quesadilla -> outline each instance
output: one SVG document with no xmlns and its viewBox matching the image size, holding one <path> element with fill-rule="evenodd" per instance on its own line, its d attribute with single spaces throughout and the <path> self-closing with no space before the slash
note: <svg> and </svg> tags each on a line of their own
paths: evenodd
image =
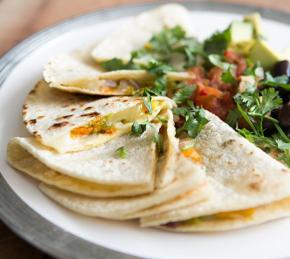
<svg viewBox="0 0 290 259">
<path fill-rule="evenodd" d="M 81 93 L 93 95 L 132 95 L 135 90 L 151 85 L 154 77 L 144 70 L 120 70 L 109 72 L 107 72 L 97 64 L 95 64 L 90 55 L 90 49 L 86 49 L 82 50 L 77 50 L 70 53 L 61 54 L 50 59 L 44 69 L 43 75 L 45 80 L 49 85 L 51 87 L 59 89 L 63 91 Z"/>
<path fill-rule="evenodd" d="M 129 61 L 131 57 L 131 52 L 142 48 L 150 39 L 153 35 L 159 32 L 164 28 L 172 28 L 178 25 L 188 32 L 190 27 L 188 10 L 181 5 L 175 4 L 168 4 L 160 7 L 140 14 L 133 19 L 122 25 L 122 28 L 117 31 L 110 36 L 106 38 L 97 45 L 92 52 L 92 56 L 97 62 L 109 60 L 115 58 L 125 61 Z"/>
<path fill-rule="evenodd" d="M 156 9 L 141 14 L 128 23 L 125 23 L 120 30 L 107 37 L 95 46 L 86 46 L 81 49 L 69 53 L 61 54 L 51 58 L 44 69 L 43 75 L 45 80 L 50 87 L 57 88 L 63 91 L 83 93 L 93 95 L 131 95 L 140 88 L 151 87 L 156 76 L 142 68 L 129 68 L 127 67 L 110 69 L 110 71 L 101 63 L 111 60 L 120 60 L 125 63 L 129 61 L 132 52 L 141 48 L 157 33 L 164 29 L 173 28 L 178 25 L 188 34 L 190 34 L 188 16 L 188 11 L 180 5 L 174 4 L 168 4 Z M 190 78 L 190 74 L 186 72 L 167 72 L 167 81 L 186 80 Z"/>
<path fill-rule="evenodd" d="M 49 197 L 53 200 L 65 207 L 76 212 L 89 216 L 123 220 L 124 219 L 128 219 L 127 215 L 139 211 L 158 205 L 173 199 L 189 191 L 199 187 L 204 184 L 205 175 L 203 168 L 192 163 L 187 163 L 185 168 L 183 159 L 178 159 L 176 165 L 176 179 L 164 188 L 158 189 L 149 194 L 127 198 L 111 198 L 103 199 L 91 198 L 65 191 L 43 184 L 40 185 L 40 189 Z M 134 219 L 134 216 L 129 217 Z"/>
<path fill-rule="evenodd" d="M 282 200 L 259 206 L 254 209 L 249 209 L 240 211 L 236 211 L 223 213 L 219 213 L 214 215 L 201 217 L 178 222 L 171 223 L 164 225 L 158 228 L 170 231 L 181 232 L 189 232 L 222 231 L 233 230 L 263 223 L 280 218 L 289 217 L 290 215 L 290 197 Z"/>
<path fill-rule="evenodd" d="M 139 211 L 126 215 L 126 218 L 129 219 L 136 218 L 140 218 L 158 214 L 171 211 L 176 210 L 183 207 L 192 206 L 198 203 L 203 202 L 209 199 L 213 193 L 210 185 L 208 185 L 206 181 L 205 183 L 199 186 L 199 187 L 182 194 L 174 199 L 159 205 L 151 207 L 147 209 Z"/>
<path fill-rule="evenodd" d="M 125 134 L 129 133 L 133 122 L 140 122 L 151 121 L 162 111 L 172 107 L 175 103 L 166 97 L 152 97 L 152 111 L 149 111 L 144 104 L 144 99 L 140 97 L 113 97 L 105 99 L 97 99 L 86 96 L 75 95 L 50 88 L 44 81 L 40 81 L 28 96 L 23 107 L 23 117 L 26 127 L 31 134 L 36 137 L 38 141 L 47 146 L 60 153 L 84 150 L 100 145 L 110 140 Z"/>
<path fill-rule="evenodd" d="M 9 142 L 7 154 L 8 160 L 12 166 L 45 183 L 51 185 L 74 192 L 90 196 L 102 197 L 135 195 L 153 191 L 155 187 L 155 175 L 157 158 L 156 155 L 156 145 L 152 140 L 156 130 L 151 127 L 138 138 L 125 135 L 115 139 L 101 146 L 79 152 L 59 154 L 48 148 L 42 145 L 32 138 L 14 138 Z M 120 157 L 116 152 L 121 146 L 126 152 L 126 157 Z"/>
<path fill-rule="evenodd" d="M 194 141 L 194 147 L 192 147 L 192 152 L 186 151 L 187 154 L 192 153 L 197 153 L 201 162 L 206 168 L 208 184 L 212 187 L 214 193 L 209 199 L 204 202 L 170 211 L 141 218 L 141 226 L 156 226 L 188 220 L 201 219 L 205 216 L 213 216 L 219 213 L 226 215 L 234 211 L 241 211 L 247 215 L 248 209 L 255 211 L 256 207 L 263 206 L 290 197 L 290 170 L 285 166 L 242 137 L 230 127 L 213 114 L 207 112 L 206 115 L 209 121 Z M 194 161 L 197 159 L 195 154 Z M 194 227 L 189 228 L 194 230 Z"/>
</svg>

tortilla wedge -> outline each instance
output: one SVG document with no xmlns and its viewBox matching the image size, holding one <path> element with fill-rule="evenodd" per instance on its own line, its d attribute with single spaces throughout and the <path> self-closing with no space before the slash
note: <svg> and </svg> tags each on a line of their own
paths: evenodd
<svg viewBox="0 0 290 259">
<path fill-rule="evenodd" d="M 244 210 L 268 204 L 290 197 L 290 170 L 285 166 L 242 137 L 230 127 L 213 114 L 207 112 L 206 115 L 209 120 L 209 122 L 195 140 L 195 149 L 201 154 L 207 173 L 207 182 L 212 187 L 214 194 L 207 201 L 180 209 L 141 218 L 141 226 L 157 226 L 169 223 L 182 221 L 229 211 Z"/>
<path fill-rule="evenodd" d="M 154 134 L 154 130 L 150 128 L 141 136 L 137 138 L 133 138 L 127 135 L 111 141 L 102 146 L 81 152 L 61 154 L 55 152 L 38 143 L 34 138 L 15 138 L 10 141 L 8 146 L 7 153 L 8 162 L 17 169 L 47 184 L 55 186 L 62 189 L 90 196 L 101 197 L 137 195 L 153 191 L 155 187 L 155 179 L 157 158 L 156 155 L 156 145 L 152 140 Z M 122 159 L 116 153 L 116 149 L 120 147 L 124 147 L 127 153 L 126 158 Z"/>
<path fill-rule="evenodd" d="M 38 141 L 60 153 L 80 151 L 101 145 L 108 141 L 130 132 L 133 122 L 141 122 L 153 120 L 162 110 L 170 108 L 175 104 L 169 98 L 163 97 L 156 97 L 152 98 L 152 111 L 151 115 L 145 106 L 143 97 L 114 97 L 103 99 L 98 99 L 81 95 L 75 95 L 50 88 L 44 81 L 40 81 L 27 97 L 23 109 L 23 117 L 26 127 L 30 133 L 36 137 Z"/>
<path fill-rule="evenodd" d="M 43 184 L 40 185 L 40 189 L 49 197 L 53 200 L 65 207 L 78 213 L 90 216 L 107 218 L 112 219 L 118 219 L 120 220 L 127 219 L 126 215 L 158 205 L 173 199 L 181 195 L 182 194 L 199 187 L 200 185 L 204 184 L 205 175 L 202 167 L 197 167 L 192 163 L 190 163 L 180 171 L 179 166 L 177 166 L 176 179 L 171 183 L 162 189 L 158 189 L 149 194 L 127 198 L 111 198 L 103 199 L 91 198 L 65 191 Z M 183 162 L 183 160 L 179 160 L 178 165 Z"/>
<path fill-rule="evenodd" d="M 243 211 L 225 213 L 221 213 L 213 216 L 208 216 L 191 219 L 184 221 L 174 223 L 170 223 L 167 225 L 160 226 L 159 228 L 170 231 L 181 232 L 186 232 L 225 231 L 243 228 L 264 223 L 273 220 L 290 216 L 290 198 L 285 198 L 285 199 L 256 207 L 256 208 Z"/>
<path fill-rule="evenodd" d="M 81 93 L 93 95 L 133 95 L 134 91 L 144 87 L 151 87 L 154 79 L 154 76 L 145 70 L 117 70 L 109 72 L 105 70 L 100 66 L 100 62 L 106 61 L 115 58 L 123 60 L 125 62 L 129 61 L 132 51 L 142 48 L 150 39 L 155 34 L 166 28 L 172 28 L 178 25 L 182 27 L 189 35 L 190 33 L 189 27 L 192 27 L 188 19 L 189 15 L 187 10 L 183 6 L 176 4 L 167 4 L 159 8 L 145 12 L 135 17 L 133 21 L 128 22 L 123 25 L 120 30 L 105 38 L 94 47 L 89 46 L 82 49 L 71 52 L 72 53 L 61 54 L 50 59 L 46 65 L 43 72 L 44 79 L 51 87 L 59 89 L 63 91 Z M 186 72 L 169 72 L 167 75 L 167 81 L 186 80 L 192 76 Z"/>
<path fill-rule="evenodd" d="M 63 91 L 70 92 L 82 93 L 90 95 L 102 95 L 106 96 L 123 95 L 133 95 L 134 91 L 144 87 L 151 87 L 154 80 L 154 76 L 145 70 L 119 70 L 108 72 L 103 69 L 97 64 L 96 65 L 90 56 L 90 48 L 85 48 L 82 50 L 77 50 L 71 53 L 61 54 L 50 59 L 44 69 L 43 75 L 45 80 L 49 86 Z M 182 81 L 190 79 L 191 77 L 190 73 L 184 72 L 168 72 L 167 77 L 168 81 Z"/>
<path fill-rule="evenodd" d="M 190 27 L 189 16 L 189 12 L 182 5 L 174 4 L 167 4 L 155 9 L 144 12 L 135 17 L 131 21 L 125 22 L 121 28 L 110 36 L 101 41 L 94 49 L 92 52 L 92 56 L 97 62 L 111 60 L 109 59 L 117 58 L 125 61 L 129 61 L 132 52 L 141 48 L 148 42 L 153 35 L 159 32 L 164 28 L 172 28 L 178 25 L 188 31 Z"/>
<path fill-rule="evenodd" d="M 150 208 L 129 214 L 125 217 L 128 219 L 135 218 L 140 218 L 158 214 L 182 208 L 193 205 L 206 200 L 209 199 L 212 194 L 212 191 L 210 187 L 207 183 L 203 183 L 205 184 L 199 186 L 199 187 L 192 190 L 179 196 L 174 199 L 159 205 L 151 207 Z"/>
</svg>

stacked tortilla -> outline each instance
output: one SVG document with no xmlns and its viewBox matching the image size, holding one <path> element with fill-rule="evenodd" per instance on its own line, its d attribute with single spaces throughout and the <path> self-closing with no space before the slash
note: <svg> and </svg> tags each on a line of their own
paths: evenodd
<svg viewBox="0 0 290 259">
<path fill-rule="evenodd" d="M 211 113 L 205 113 L 209 121 L 195 140 L 176 139 L 172 110 L 175 105 L 171 100 L 165 97 L 152 97 L 152 111 L 148 110 L 142 97 L 128 97 L 134 87 L 150 86 L 153 76 L 142 70 L 103 71 L 95 62 L 105 61 L 115 57 L 127 61 L 132 51 L 143 46 L 153 34 L 165 27 L 181 26 L 187 30 L 188 24 L 188 11 L 178 5 L 166 5 L 158 9 L 144 13 L 136 17 L 134 22 L 104 40 L 92 49 L 57 56 L 51 59 L 44 69 L 44 77 L 29 94 L 23 107 L 23 116 L 26 127 L 31 136 L 27 138 L 18 137 L 11 140 L 8 146 L 8 161 L 15 168 L 40 181 L 40 189 L 48 196 L 63 206 L 78 213 L 90 216 L 119 220 L 139 218 L 143 227 L 159 227 L 166 230 L 183 231 L 213 231 L 233 229 L 255 224 L 290 215 L 290 170 L 239 135 L 231 128 Z M 131 131 L 135 122 L 144 125 L 149 125 L 142 134 L 135 136 Z M 167 73 L 168 80 L 182 80 L 187 78 L 187 73 Z M 157 133 L 163 139 L 162 152 L 154 140 Z M 126 151 L 126 156 L 117 155 L 121 147 Z M 104 98 L 99 95 L 119 96 Z"/>
<path fill-rule="evenodd" d="M 13 138 L 8 145 L 8 160 L 13 167 L 41 181 L 41 189 L 54 199 L 61 198 L 60 203 L 78 212 L 90 215 L 114 219 L 122 219 L 133 213 L 162 204 L 200 188 L 205 184 L 205 176 L 203 167 L 186 160 L 178 151 L 178 141 L 175 137 L 175 131 L 171 109 L 174 105 L 171 100 L 165 97 L 157 97 L 152 99 L 152 112 L 147 111 L 142 98 L 136 97 L 114 97 L 100 99 L 63 92 L 49 87 L 45 82 L 41 80 L 29 94 L 23 107 L 23 118 L 27 129 L 32 135 L 28 138 Z M 130 133 L 134 122 L 143 123 L 149 123 L 145 131 L 139 136 L 134 136 Z M 154 137 L 157 133 L 163 136 L 163 153 L 159 154 Z M 116 151 L 120 148 L 126 150 L 126 157 L 121 157 Z M 200 202 L 206 196 L 201 192 L 195 199 Z M 158 119 L 159 115 L 164 119 L 162 124 Z M 53 192 L 61 192 L 62 196 Z"/>
</svg>

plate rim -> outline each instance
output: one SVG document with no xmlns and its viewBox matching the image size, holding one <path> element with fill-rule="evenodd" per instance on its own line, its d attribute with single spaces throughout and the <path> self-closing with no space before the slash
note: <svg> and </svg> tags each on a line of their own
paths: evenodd
<svg viewBox="0 0 290 259">
<path fill-rule="evenodd" d="M 27 205 L 10 187 L 0 172 L 0 218 L 5 225 L 9 227 L 15 234 L 23 239 L 33 246 L 46 253 L 58 258 L 96 258 L 96 254 L 99 258 L 116 259 L 135 259 L 137 257 L 112 250 L 85 240 L 74 235 L 55 225 L 44 218 Z M 5 81 L 12 71 L 14 67 L 28 55 L 43 44 L 55 38 L 68 29 L 73 28 L 86 26 L 105 20 L 113 20 L 140 12 L 169 2 L 164 0 L 150 3 L 136 3 L 102 9 L 69 18 L 55 24 L 39 31 L 26 38 L 3 54 L 0 60 L 0 89 Z M 263 17 L 289 25 L 290 19 L 290 14 L 285 12 L 256 6 L 231 3 L 223 3 L 208 1 L 183 0 L 175 2 L 182 4 L 190 10 L 195 10 L 220 11 L 241 14 L 245 14 L 251 12 L 259 12 Z"/>
</svg>

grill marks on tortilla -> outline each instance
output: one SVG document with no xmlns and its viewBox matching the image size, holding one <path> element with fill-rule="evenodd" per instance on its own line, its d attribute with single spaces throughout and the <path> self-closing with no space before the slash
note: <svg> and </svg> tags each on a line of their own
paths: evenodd
<svg viewBox="0 0 290 259">
<path fill-rule="evenodd" d="M 73 117 L 73 114 L 68 114 L 70 115 L 66 115 L 59 117 L 56 118 L 56 121 L 60 121 L 64 119 L 67 119 Z"/>
<path fill-rule="evenodd" d="M 101 114 L 97 112 L 93 112 L 91 113 L 81 114 L 80 117 L 94 117 L 99 115 Z"/>
<path fill-rule="evenodd" d="M 51 126 L 48 128 L 48 130 L 59 129 L 68 125 L 69 125 L 69 122 L 67 121 L 62 121 L 64 122 L 55 123 Z"/>
</svg>

